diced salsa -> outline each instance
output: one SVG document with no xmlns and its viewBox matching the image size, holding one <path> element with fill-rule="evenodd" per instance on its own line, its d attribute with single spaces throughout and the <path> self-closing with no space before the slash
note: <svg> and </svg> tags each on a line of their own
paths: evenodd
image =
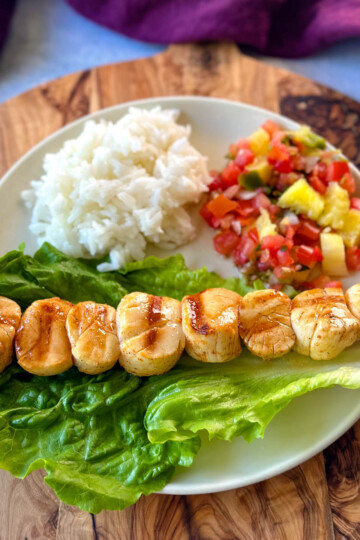
<svg viewBox="0 0 360 540">
<path fill-rule="evenodd" d="M 355 184 L 348 162 L 339 150 L 327 150 L 325 140 L 304 126 L 294 131 L 287 130 L 268 119 L 262 126 L 247 138 L 230 145 L 227 156 L 228 161 L 222 171 L 211 171 L 212 180 L 207 200 L 199 212 L 208 225 L 217 231 L 214 237 L 214 248 L 219 254 L 231 258 L 250 284 L 259 278 L 268 286 L 289 292 L 312 287 L 341 286 L 340 278 L 355 270 L 360 270 L 360 198 L 354 196 Z"/>
</svg>

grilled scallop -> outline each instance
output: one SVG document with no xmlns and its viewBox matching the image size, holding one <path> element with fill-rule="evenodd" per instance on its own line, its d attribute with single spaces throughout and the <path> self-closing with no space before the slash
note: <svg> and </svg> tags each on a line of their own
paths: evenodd
<svg viewBox="0 0 360 540">
<path fill-rule="evenodd" d="M 315 360 L 326 360 L 334 358 L 344 350 L 355 342 L 359 334 L 360 325 L 358 320 L 354 317 L 347 307 L 342 289 L 315 289 L 303 292 L 294 298 L 292 302 L 291 323 L 296 336 L 295 350 L 301 354 L 309 356 Z"/>
<path fill-rule="evenodd" d="M 345 299 L 348 307 L 353 315 L 358 319 L 360 319 L 360 284 L 355 284 L 346 291 L 345 295 Z"/>
<path fill-rule="evenodd" d="M 66 317 L 72 305 L 71 303 L 57 298 L 51 298 L 49 299 L 36 301 L 27 308 L 22 317 L 20 325 L 15 338 L 15 346 L 18 362 L 21 367 L 32 374 L 43 376 L 55 375 L 63 372 L 71 368 L 73 364 L 70 345 L 65 326 Z"/>
<path fill-rule="evenodd" d="M 291 301 L 288 296 L 283 293 L 270 289 L 249 293 L 243 298 L 243 302 L 239 314 L 239 329 L 240 335 L 248 349 L 254 354 L 264 359 L 270 359 L 279 357 L 289 352 L 295 344 L 295 335 L 291 325 L 290 317 L 291 309 Z"/>
<path fill-rule="evenodd" d="M 119 344 L 116 331 L 116 310 L 110 306 L 89 301 L 79 303 L 71 308 L 67 316 L 66 323 L 66 328 L 70 342 L 75 365 L 81 372 L 93 375 L 104 372 L 112 368 L 119 358 L 120 353 Z"/>
<path fill-rule="evenodd" d="M 21 309 L 17 303 L 5 297 L 0 297 L 0 373 L 11 363 L 13 355 L 14 341 L 15 333 L 20 324 L 21 314 Z"/>
<path fill-rule="evenodd" d="M 186 341 L 186 350 L 188 354 L 197 360 L 204 362 L 218 363 L 230 361 L 241 354 L 241 346 L 238 328 L 239 316 L 239 309 L 242 299 L 237 293 L 225 289 L 216 288 L 206 290 L 201 293 L 184 297 L 182 301 L 182 323 Z"/>
<path fill-rule="evenodd" d="M 135 375 L 142 376 L 159 375 L 168 371 L 176 364 L 182 354 L 185 344 L 185 340 L 181 326 L 181 303 L 171 298 L 154 296 L 144 293 L 135 292 L 125 296 L 119 304 L 116 317 L 118 336 L 120 343 L 120 363 L 125 370 Z"/>
</svg>

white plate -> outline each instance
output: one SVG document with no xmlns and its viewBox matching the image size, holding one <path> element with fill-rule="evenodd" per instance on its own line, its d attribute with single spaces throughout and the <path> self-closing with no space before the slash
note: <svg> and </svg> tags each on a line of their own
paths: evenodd
<svg viewBox="0 0 360 540">
<path fill-rule="evenodd" d="M 249 445 L 240 438 L 230 443 L 215 441 L 204 446 L 189 469 L 179 469 L 173 479 L 162 492 L 169 494 L 194 494 L 214 492 L 245 486 L 283 472 L 299 464 L 325 448 L 345 432 L 360 416 L 360 391 L 350 391 L 335 387 L 331 389 L 319 390 L 296 399 L 272 421 L 263 440 L 258 440 Z M 194 97 L 175 97 L 171 98 L 158 98 L 134 102 L 139 106 L 150 107 L 158 104 L 167 108 L 175 107 L 182 111 L 180 122 L 191 124 L 193 129 L 192 141 L 199 150 L 209 157 L 209 168 L 221 168 L 224 164 L 224 156 L 230 143 L 248 135 L 268 118 L 272 119 L 291 129 L 298 127 L 295 122 L 265 110 L 231 101 Z M 58 151 L 64 141 L 79 134 L 87 118 L 116 120 L 127 111 L 129 103 L 100 111 L 65 127 L 41 143 L 24 156 L 5 176 L 0 183 L 0 228 L 4 232 L 0 240 L 0 255 L 16 247 L 25 240 L 27 252 L 32 253 L 37 247 L 35 239 L 28 230 L 30 215 L 20 200 L 20 191 L 28 187 L 30 179 L 40 178 L 44 153 Z M 180 250 L 191 268 L 196 268 L 204 265 L 224 276 L 237 275 L 232 263 L 216 255 L 212 246 L 210 229 L 199 221 L 200 233 L 195 241 Z M 360 175 L 354 167 L 353 171 L 360 187 Z M 354 277 L 345 281 L 347 286 L 357 281 Z M 152 253 L 161 254 L 153 248 Z M 170 255 L 162 251 L 161 256 Z"/>
</svg>

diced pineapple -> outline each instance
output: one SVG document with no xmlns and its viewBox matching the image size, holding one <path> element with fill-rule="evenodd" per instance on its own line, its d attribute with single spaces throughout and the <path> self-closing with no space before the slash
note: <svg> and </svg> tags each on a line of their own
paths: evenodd
<svg viewBox="0 0 360 540">
<path fill-rule="evenodd" d="M 257 172 L 263 184 L 267 183 L 271 176 L 273 171 L 273 167 L 268 163 L 266 159 L 262 158 L 257 158 L 255 161 L 246 167 L 246 171 L 251 172 Z"/>
<path fill-rule="evenodd" d="M 308 184 L 305 179 L 299 179 L 282 194 L 278 202 L 279 206 L 283 208 L 289 208 L 295 211 L 295 212 L 304 214 L 312 220 L 318 220 L 324 209 L 324 198 Z"/>
<path fill-rule="evenodd" d="M 337 182 L 331 182 L 328 186 L 324 198 L 325 205 L 324 207 L 324 211 L 319 220 L 319 224 L 322 226 L 329 226 L 335 229 L 341 229 L 344 224 L 344 219 L 350 208 L 350 200 L 348 192 L 342 188 L 340 186 Z"/>
<path fill-rule="evenodd" d="M 276 229 L 276 225 L 271 222 L 270 216 L 267 210 L 263 208 L 260 209 L 261 214 L 257 219 L 255 223 L 259 236 L 259 239 L 262 240 L 266 236 L 274 235 L 277 234 Z"/>
<path fill-rule="evenodd" d="M 263 128 L 259 128 L 249 137 L 250 147 L 256 156 L 261 155 L 266 155 L 268 152 L 268 148 L 270 140 L 270 136 Z"/>
<path fill-rule="evenodd" d="M 323 255 L 322 266 L 324 274 L 332 276 L 346 276 L 348 272 L 345 259 L 345 248 L 343 240 L 339 234 L 333 233 L 320 233 L 320 240 L 321 250 Z"/>
<path fill-rule="evenodd" d="M 347 247 L 351 247 L 358 246 L 360 242 L 360 211 L 354 209 L 350 209 L 346 215 L 343 220 L 343 225 L 339 232 L 344 242 Z"/>
<path fill-rule="evenodd" d="M 324 139 L 312 131 L 309 126 L 303 125 L 297 130 L 293 133 L 293 138 L 298 142 L 302 143 L 306 147 L 310 149 L 325 149 L 326 143 Z"/>
</svg>

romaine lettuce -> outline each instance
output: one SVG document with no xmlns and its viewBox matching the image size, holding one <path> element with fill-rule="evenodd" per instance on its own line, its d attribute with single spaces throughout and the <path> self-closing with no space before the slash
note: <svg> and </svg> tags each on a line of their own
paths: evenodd
<svg viewBox="0 0 360 540">
<path fill-rule="evenodd" d="M 360 366 L 354 360 L 354 349 L 348 349 L 335 361 L 318 363 L 292 353 L 281 359 L 265 363 L 245 351 L 240 358 L 227 364 L 216 365 L 202 364 L 184 356 L 177 366 L 164 376 L 141 379 L 127 374 L 119 367 L 99 376 L 82 375 L 75 368 L 59 376 L 48 378 L 32 376 L 14 364 L 0 375 L 0 467 L 21 478 L 38 468 L 44 467 L 47 472 L 46 482 L 55 490 L 61 500 L 93 513 L 105 509 L 121 509 L 135 502 L 140 496 L 160 489 L 169 481 L 177 465 L 190 466 L 200 446 L 199 431 L 206 430 L 210 436 L 229 440 L 240 434 L 249 441 L 262 436 L 270 420 L 295 397 L 317 388 L 324 388 L 337 384 L 350 388 L 360 388 Z M 56 295 L 74 302 L 90 299 L 116 306 L 124 294 L 136 290 L 178 298 L 211 287 L 226 287 L 244 294 L 249 290 L 239 279 L 225 280 L 205 269 L 190 272 L 180 255 L 163 259 L 149 258 L 144 261 L 130 264 L 122 272 L 100 273 L 96 271 L 97 261 L 72 259 L 45 243 L 32 259 L 20 250 L 11 252 L 0 259 L 0 294 L 15 299 L 24 308 L 34 300 Z"/>
</svg>

